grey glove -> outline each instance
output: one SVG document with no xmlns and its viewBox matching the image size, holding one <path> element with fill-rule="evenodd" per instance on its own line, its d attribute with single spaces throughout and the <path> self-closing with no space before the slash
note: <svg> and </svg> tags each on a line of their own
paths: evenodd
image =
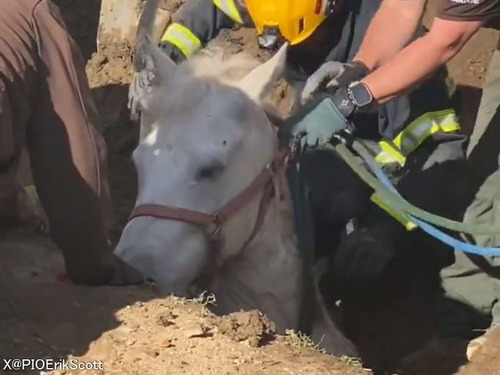
<svg viewBox="0 0 500 375">
<path fill-rule="evenodd" d="M 369 69 L 362 63 L 357 61 L 349 64 L 346 64 L 335 61 L 330 61 L 325 63 L 314 73 L 307 80 L 301 95 L 302 104 L 303 103 L 312 97 L 316 91 L 327 88 L 340 87 L 347 87 L 350 83 L 361 80 L 363 78 L 369 73 Z"/>
<path fill-rule="evenodd" d="M 322 146 L 326 144 L 338 133 L 348 128 L 350 124 L 347 118 L 354 110 L 354 104 L 348 98 L 346 90 L 340 90 L 331 96 L 327 95 L 319 96 L 307 103 L 300 110 L 299 114 L 289 119 L 293 122 L 293 127 L 291 131 L 293 138 L 296 138 L 302 134 L 301 143 L 302 148 L 306 145 L 310 147 Z"/>
</svg>

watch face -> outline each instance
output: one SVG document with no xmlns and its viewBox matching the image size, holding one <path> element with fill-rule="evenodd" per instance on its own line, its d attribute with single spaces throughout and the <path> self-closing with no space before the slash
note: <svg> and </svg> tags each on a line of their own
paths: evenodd
<svg viewBox="0 0 500 375">
<path fill-rule="evenodd" d="M 369 105 L 372 101 L 372 96 L 370 92 L 364 84 L 359 83 L 355 85 L 350 87 L 349 89 L 353 100 L 358 107 L 363 107 Z"/>
</svg>

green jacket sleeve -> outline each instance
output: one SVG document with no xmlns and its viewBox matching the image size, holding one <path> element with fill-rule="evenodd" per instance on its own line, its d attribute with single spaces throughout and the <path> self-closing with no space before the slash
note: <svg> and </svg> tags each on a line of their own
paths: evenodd
<svg viewBox="0 0 500 375">
<path fill-rule="evenodd" d="M 204 46 L 210 41 L 215 38 L 222 29 L 231 28 L 238 24 L 250 26 L 251 22 L 246 12 L 239 4 L 237 0 L 189 0 L 184 4 L 174 16 L 172 22 L 168 27 L 160 42 L 160 46 L 163 51 L 177 63 L 182 61 Z"/>
</svg>

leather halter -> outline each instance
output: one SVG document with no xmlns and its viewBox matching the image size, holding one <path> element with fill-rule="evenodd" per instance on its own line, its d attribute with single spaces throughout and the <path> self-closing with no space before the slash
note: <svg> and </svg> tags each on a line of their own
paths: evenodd
<svg viewBox="0 0 500 375">
<path fill-rule="evenodd" d="M 254 237 L 261 227 L 268 207 L 272 199 L 276 194 L 273 183 L 274 178 L 281 168 L 285 166 L 289 152 L 289 148 L 283 148 L 275 157 L 250 184 L 221 208 L 217 211 L 211 214 L 193 210 L 166 205 L 154 204 L 142 204 L 134 208 L 128 220 L 130 221 L 134 218 L 148 216 L 163 219 L 180 221 L 205 227 L 210 232 L 209 239 L 212 247 L 219 248 L 222 246 L 223 234 L 223 225 L 234 215 L 238 212 L 256 196 L 261 190 L 263 192 L 259 206 L 259 210 L 253 231 L 244 244 L 245 247 Z M 213 228 L 210 233 L 211 226 Z"/>
</svg>

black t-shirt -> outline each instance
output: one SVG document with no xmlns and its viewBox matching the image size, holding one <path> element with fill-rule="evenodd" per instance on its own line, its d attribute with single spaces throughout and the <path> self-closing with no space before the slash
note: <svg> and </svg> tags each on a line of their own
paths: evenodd
<svg viewBox="0 0 500 375">
<path fill-rule="evenodd" d="M 437 13 L 437 17 L 442 19 L 456 21 L 485 21 L 485 27 L 500 30 L 500 0 L 442 0 L 442 2 Z M 500 38 L 497 45 L 497 49 L 500 50 Z"/>
<path fill-rule="evenodd" d="M 492 29 L 500 30 L 500 0 L 443 0 L 436 17 L 452 21 L 485 21 L 485 27 L 494 28 Z M 500 50 L 500 38 L 497 45 L 497 50 Z"/>
<path fill-rule="evenodd" d="M 500 17 L 500 0 L 442 0 L 437 16 L 439 18 L 458 21 L 479 21 L 483 20 L 490 23 L 494 19 Z"/>
</svg>

